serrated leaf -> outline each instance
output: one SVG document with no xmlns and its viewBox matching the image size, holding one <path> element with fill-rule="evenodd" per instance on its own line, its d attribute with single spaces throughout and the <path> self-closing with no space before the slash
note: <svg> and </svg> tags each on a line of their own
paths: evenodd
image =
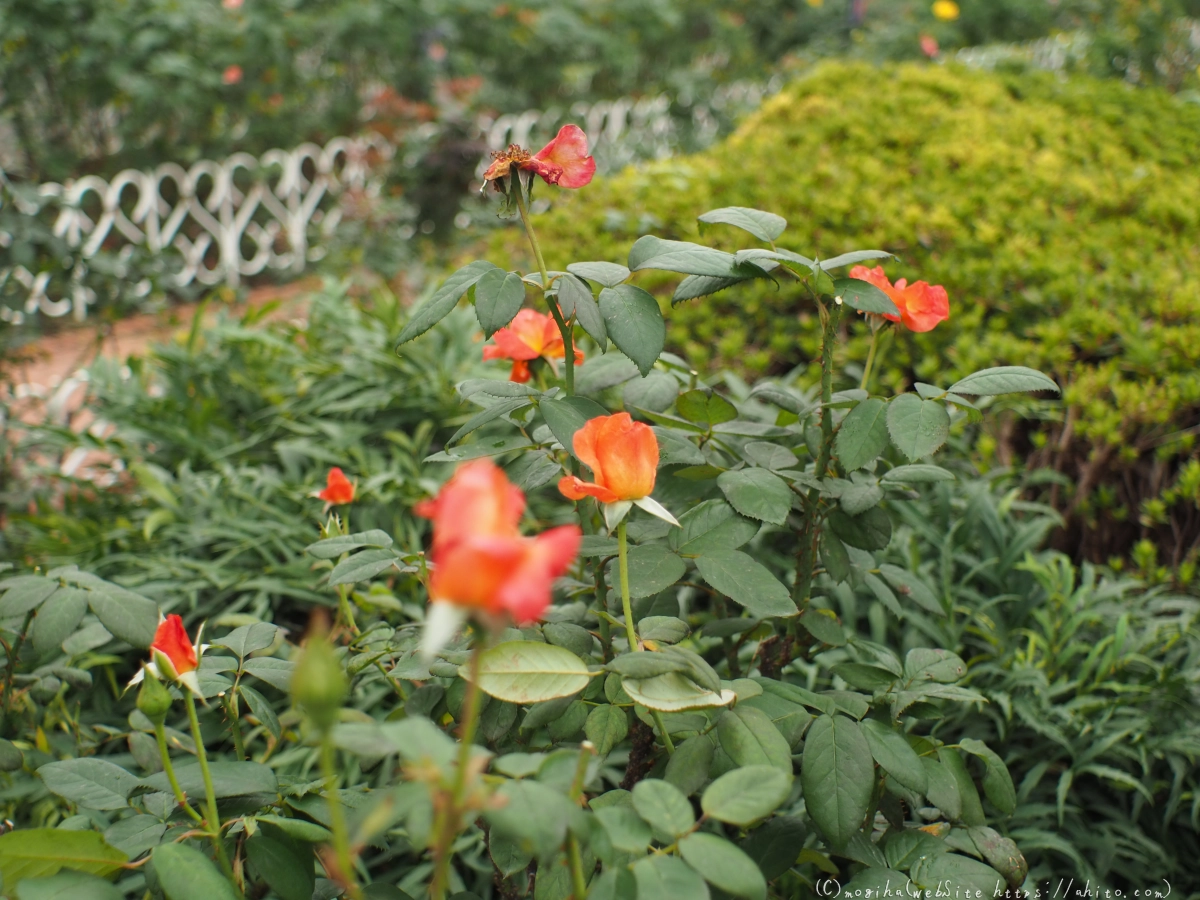
<svg viewBox="0 0 1200 900">
<path fill-rule="evenodd" d="M 37 769 L 39 777 L 50 791 L 73 803 L 95 810 L 113 810 L 128 807 L 127 799 L 139 783 L 139 779 L 131 773 L 109 761 L 100 758 L 90 757 L 48 763 Z"/>
<path fill-rule="evenodd" d="M 474 285 L 476 315 L 485 336 L 490 338 L 497 330 L 508 325 L 520 310 L 525 300 L 525 284 L 516 272 L 505 272 L 499 268 L 486 271 Z"/>
<path fill-rule="evenodd" d="M 691 300 L 712 295 L 735 285 L 748 281 L 754 280 L 754 276 L 733 276 L 689 275 L 681 281 L 673 293 L 671 301 L 672 306 Z"/>
<path fill-rule="evenodd" d="M 578 408 L 565 400 L 543 398 L 538 405 L 541 413 L 553 435 L 571 455 L 578 459 L 573 442 L 575 433 L 587 423 L 587 417 Z"/>
<path fill-rule="evenodd" d="M 886 448 L 888 440 L 887 417 L 887 404 L 879 398 L 870 398 L 859 403 L 844 419 L 835 438 L 834 454 L 847 472 L 856 470 L 877 458 Z"/>
<path fill-rule="evenodd" d="M 111 883 L 94 875 L 68 869 L 50 877 L 22 879 L 13 896 L 18 900 L 122 900 L 123 894 Z"/>
<path fill-rule="evenodd" d="M 573 275 L 566 275 L 559 279 L 558 301 L 564 316 L 568 319 L 574 314 L 577 321 L 599 346 L 603 352 L 608 344 L 606 327 L 599 307 L 589 287 Z M 628 270 L 618 267 L 623 271 L 628 275 Z"/>
<path fill-rule="evenodd" d="M 920 399 L 916 394 L 906 393 L 894 398 L 888 405 L 887 420 L 888 430 L 894 445 L 911 460 L 915 461 L 931 454 L 944 444 L 949 435 L 950 419 L 944 405 L 937 401 Z"/>
<path fill-rule="evenodd" d="M 632 866 L 638 898 L 669 898 L 673 900 L 709 900 L 710 896 L 707 886 L 701 876 L 679 859 L 671 856 L 654 855 L 640 860 Z"/>
<path fill-rule="evenodd" d="M 923 795 L 928 787 L 928 778 L 920 759 L 903 734 L 881 721 L 873 719 L 865 719 L 859 724 L 867 741 L 873 758 L 889 776 L 909 790 Z"/>
<path fill-rule="evenodd" d="M 88 592 L 79 588 L 61 587 L 46 600 L 39 610 L 31 628 L 31 635 L 34 648 L 39 655 L 43 655 L 61 646 L 62 642 L 76 630 L 88 609 Z"/>
<path fill-rule="evenodd" d="M 329 587 L 344 584 L 351 584 L 370 580 L 386 570 L 397 566 L 397 556 L 393 549 L 367 549 L 358 552 L 337 564 L 330 573 L 328 583 Z"/>
<path fill-rule="evenodd" d="M 629 255 L 629 267 L 631 271 L 654 269 L 692 275 L 725 276 L 735 275 L 735 259 L 732 254 L 689 242 L 665 240 L 647 234 L 634 243 Z"/>
<path fill-rule="evenodd" d="M 743 230 L 765 242 L 773 242 L 786 230 L 787 220 L 775 214 L 751 208 L 739 207 L 725 207 L 706 212 L 698 217 L 699 221 L 708 224 L 728 224 Z"/>
<path fill-rule="evenodd" d="M 696 565 L 701 575 L 714 589 L 727 596 L 746 609 L 757 618 L 784 617 L 796 615 L 798 611 L 788 589 L 767 569 L 750 556 L 739 550 L 708 551 L 696 559 Z"/>
<path fill-rule="evenodd" d="M 210 859 L 190 844 L 168 843 L 156 847 L 151 857 L 159 884 L 168 900 L 237 900 L 237 895 L 230 883 Z"/>
<path fill-rule="evenodd" d="M 549 644 L 530 641 L 512 641 L 502 643 L 483 652 L 479 662 L 480 687 L 486 693 L 501 700 L 524 705 L 576 694 L 587 686 L 589 679 L 588 669 L 582 660 L 566 649 Z M 460 676 L 468 680 L 470 672 L 466 665 L 460 668 Z"/>
<path fill-rule="evenodd" d="M 932 483 L 943 481 L 955 481 L 955 475 L 942 467 L 930 464 L 911 464 L 898 466 L 885 473 L 881 478 L 881 484 L 886 485 L 893 483 L 907 484 Z"/>
<path fill-rule="evenodd" d="M 397 340 L 397 348 L 427 331 L 448 314 L 457 304 L 458 300 L 488 272 L 499 271 L 495 265 L 487 261 L 477 260 L 466 265 L 448 277 L 426 302 L 416 309 Z"/>
<path fill-rule="evenodd" d="M 274 624 L 267 622 L 257 622 L 236 628 L 223 637 L 213 640 L 213 645 L 224 647 L 230 650 L 241 659 L 256 651 L 265 649 L 271 646 L 275 641 L 280 629 Z"/>
<path fill-rule="evenodd" d="M 1060 393 L 1058 385 L 1046 375 L 1034 369 L 1022 366 L 1003 366 L 981 370 L 971 374 L 953 384 L 948 390 L 955 393 L 971 395 L 994 395 L 1008 393 L 1048 390 Z"/>
<path fill-rule="evenodd" d="M 673 839 L 686 833 L 694 826 L 695 818 L 691 804 L 683 793 L 666 781 L 651 778 L 639 781 L 632 791 L 632 803 L 634 809 L 642 819 L 646 821 L 657 834 Z"/>
<path fill-rule="evenodd" d="M 754 861 L 739 848 L 724 838 L 704 832 L 697 832 L 685 836 L 679 843 L 679 850 L 685 862 L 698 872 L 710 883 L 728 894 L 748 900 L 765 900 L 767 889 L 766 880 Z"/>
<path fill-rule="evenodd" d="M 686 567 L 682 559 L 661 542 L 636 546 L 629 550 L 627 560 L 631 597 L 637 599 L 654 595 L 675 583 L 685 574 Z M 619 584 L 619 560 L 613 560 L 608 567 L 608 583 L 614 585 Z"/>
<path fill-rule="evenodd" d="M 719 394 L 709 390 L 695 389 L 683 393 L 676 399 L 676 408 L 680 416 L 686 420 L 707 426 L 713 426 L 736 419 L 738 414 L 736 407 Z"/>
<path fill-rule="evenodd" d="M 820 268 L 826 271 L 845 266 L 861 263 L 869 260 L 893 258 L 893 254 L 878 250 L 862 250 L 858 251 L 851 251 L 826 260 L 817 261 Z"/>
<path fill-rule="evenodd" d="M 752 823 L 766 817 L 788 798 L 791 792 L 792 777 L 775 765 L 752 765 L 733 769 L 717 778 L 704 792 L 701 799 L 701 807 L 706 815 L 719 821 L 742 827 L 749 827 Z"/>
<path fill-rule="evenodd" d="M 599 309 L 603 317 L 607 334 L 618 348 L 637 365 L 639 371 L 644 378 L 649 373 L 663 350 L 666 331 L 665 322 L 655 298 L 644 290 L 633 285 L 621 284 L 614 288 L 604 288 L 599 295 Z"/>
<path fill-rule="evenodd" d="M 874 790 L 874 765 L 869 746 L 857 722 L 842 716 L 822 715 L 813 722 L 806 736 L 801 772 L 808 811 L 833 847 L 842 849 L 862 825 Z"/>
<path fill-rule="evenodd" d="M 775 524 L 784 524 L 791 509 L 793 494 L 785 481 L 768 471 L 759 467 L 723 472 L 717 479 L 718 486 L 734 509 L 746 516 Z"/>
<path fill-rule="evenodd" d="M 113 586 L 92 590 L 88 597 L 90 608 L 105 628 L 115 637 L 139 648 L 148 648 L 153 640 L 158 623 L 159 613 L 157 604 L 131 591 L 117 589 Z"/>
<path fill-rule="evenodd" d="M 394 542 L 391 536 L 378 528 L 349 535 L 339 535 L 316 542 L 307 546 L 305 552 L 319 559 L 335 559 L 346 553 L 365 547 L 380 548 L 387 548 L 392 546 Z"/>
<path fill-rule="evenodd" d="M 790 776 L 792 771 L 791 747 L 763 710 L 739 704 L 734 708 L 722 713 L 718 720 L 717 735 L 721 748 L 738 767 L 768 765 L 779 768 Z"/>
<path fill-rule="evenodd" d="M 614 287 L 627 279 L 631 273 L 627 267 L 616 263 L 601 261 L 594 262 L 580 262 L 569 264 L 566 269 L 571 274 L 600 284 L 605 287 Z"/>
<path fill-rule="evenodd" d="M 629 729 L 628 716 L 625 710 L 619 707 L 607 704 L 599 704 L 589 713 L 584 726 L 585 736 L 595 745 L 597 754 L 604 757 L 618 744 L 625 739 Z"/>
<path fill-rule="evenodd" d="M 729 504 L 721 500 L 709 500 L 701 503 L 679 517 L 680 527 L 669 532 L 668 543 L 672 550 L 685 555 L 699 555 L 717 550 L 735 550 L 747 543 L 757 534 L 760 526 L 755 522 L 736 513 Z"/>
<path fill-rule="evenodd" d="M 861 312 L 899 317 L 899 311 L 895 304 L 885 292 L 871 283 L 855 278 L 840 278 L 833 281 L 833 292 L 836 299 Z M 829 262 L 821 265 L 828 266 Z"/>
<path fill-rule="evenodd" d="M 998 754 L 981 741 L 969 738 L 964 738 L 959 740 L 959 746 L 965 751 L 982 760 L 985 766 L 985 772 L 982 782 L 985 793 L 989 799 L 999 810 L 1007 815 L 1012 815 L 1016 808 L 1017 798 L 1016 791 L 1010 774 L 1005 764 Z"/>
<path fill-rule="evenodd" d="M 5 886 L 14 886 L 23 879 L 52 876 L 64 868 L 103 877 L 116 872 L 128 859 L 127 854 L 109 845 L 98 832 L 42 828 L 15 830 L 0 836 L 0 876 Z"/>
<path fill-rule="evenodd" d="M 668 674 L 640 680 L 628 678 L 623 680 L 622 687 L 632 700 L 650 709 L 666 712 L 677 712 L 686 710 L 726 706 L 736 698 L 732 691 L 725 691 L 719 694 L 704 689 L 682 674 L 673 672 Z"/>
<path fill-rule="evenodd" d="M 50 597 L 60 587 L 56 581 L 42 576 L 30 575 L 32 576 L 19 576 L 8 579 L 3 583 L 5 590 L 0 600 L 0 618 L 16 618 L 36 609 Z"/>
</svg>

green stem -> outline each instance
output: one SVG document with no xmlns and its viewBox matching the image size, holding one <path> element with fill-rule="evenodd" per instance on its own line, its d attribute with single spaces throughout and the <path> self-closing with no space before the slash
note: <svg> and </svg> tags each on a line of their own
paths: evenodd
<svg viewBox="0 0 1200 900">
<path fill-rule="evenodd" d="M 321 767 L 326 786 L 326 798 L 328 805 L 336 861 L 346 894 L 353 900 L 361 900 L 361 891 L 355 879 L 354 868 L 344 810 L 336 789 L 338 778 L 336 766 L 336 751 L 330 731 L 325 731 L 321 738 Z"/>
<path fill-rule="evenodd" d="M 573 900 L 584 900 L 587 896 L 587 883 L 583 869 L 581 852 L 577 838 L 573 834 L 568 837 L 567 844 L 567 852 L 573 887 L 572 896 Z"/>
<path fill-rule="evenodd" d="M 878 330 L 873 330 L 868 355 L 864 366 L 863 373 L 860 385 L 860 390 L 868 390 L 869 381 L 876 355 L 879 332 Z"/>
<path fill-rule="evenodd" d="M 629 584 L 626 523 L 623 519 L 618 525 L 618 554 L 621 597 L 627 638 L 631 651 L 642 651 L 634 626 Z M 658 711 L 651 710 L 652 716 L 659 730 L 668 754 L 674 754 L 675 747 Z"/>
<path fill-rule="evenodd" d="M 236 754 L 239 761 L 245 761 L 247 756 L 240 724 L 240 718 L 232 689 L 222 697 L 222 704 L 229 720 L 234 740 Z"/>
<path fill-rule="evenodd" d="M 470 764 L 471 749 L 477 728 L 481 703 L 481 691 L 479 687 L 481 658 L 485 642 L 477 639 L 469 662 L 470 672 L 463 704 L 463 718 L 457 767 L 448 805 L 443 811 L 441 825 L 434 848 L 435 868 L 430 890 L 430 900 L 445 900 L 448 887 L 453 845 L 458 833 Z"/>
<path fill-rule="evenodd" d="M 183 692 L 190 725 L 205 788 L 206 798 L 206 820 L 207 828 L 213 841 L 218 860 L 227 876 L 233 881 L 233 871 L 221 839 L 221 825 L 216 803 L 215 791 L 199 724 L 194 698 L 191 692 L 185 688 Z"/>
<path fill-rule="evenodd" d="M 513 174 L 511 189 L 515 195 L 517 208 L 540 271 L 542 288 L 545 295 L 549 290 L 549 275 L 539 243 L 528 214 L 520 174 Z M 565 391 L 568 396 L 574 396 L 574 378 L 575 356 L 571 329 L 563 318 L 556 299 L 547 295 L 546 299 L 550 312 L 556 323 L 564 344 Z"/>
<path fill-rule="evenodd" d="M 799 537 L 797 574 L 793 590 L 793 599 L 802 613 L 811 598 L 811 590 L 817 555 L 817 543 L 819 536 L 817 521 L 819 510 L 820 490 L 814 487 L 809 490 L 806 505 L 805 522 Z M 841 304 L 833 304 L 826 313 L 822 341 L 822 363 L 821 392 L 822 404 L 831 403 L 833 375 L 833 351 L 842 309 Z M 824 479 L 831 460 L 834 437 L 834 431 L 832 411 L 827 406 L 822 408 L 821 417 L 822 439 L 814 472 L 815 477 Z"/>
<path fill-rule="evenodd" d="M 204 820 L 188 802 L 178 782 L 166 742 L 165 728 L 161 722 L 155 724 L 155 732 L 163 768 L 178 804 L 193 820 L 199 823 Z"/>
<path fill-rule="evenodd" d="M 603 613 L 607 612 L 607 588 L 605 574 L 605 568 L 608 563 L 609 558 L 601 561 L 596 568 L 596 601 L 597 611 Z M 601 614 L 599 618 L 599 635 L 602 648 L 603 660 L 606 664 L 612 660 L 612 641 L 611 626 L 607 618 Z"/>
</svg>

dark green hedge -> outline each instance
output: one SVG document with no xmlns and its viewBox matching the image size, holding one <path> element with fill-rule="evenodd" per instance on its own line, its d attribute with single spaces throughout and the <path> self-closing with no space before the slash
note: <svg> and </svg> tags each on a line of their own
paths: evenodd
<svg viewBox="0 0 1200 900">
<path fill-rule="evenodd" d="M 1033 462 L 1058 466 L 1075 483 L 1112 486 L 1111 491 L 1070 491 L 1057 498 L 1084 530 L 1103 523 L 1112 534 L 1084 549 L 1094 557 L 1156 528 L 1144 505 L 1172 484 L 1176 467 L 1156 463 L 1194 453 L 1190 435 L 1200 404 L 1200 107 L 1154 89 L 1134 89 L 1116 81 L 990 74 L 947 67 L 828 64 L 776 96 L 724 143 L 703 154 L 641 166 L 575 193 L 555 192 L 555 209 L 538 220 L 551 265 L 587 258 L 622 260 L 640 232 L 696 240 L 698 212 L 730 204 L 782 213 L 790 222 L 780 245 L 824 258 L 851 248 L 880 247 L 900 255 L 888 274 L 944 284 L 950 295 L 952 319 L 927 335 L 901 334 L 888 350 L 883 378 L 893 386 L 918 380 L 944 384 L 973 368 L 1003 363 L 1035 366 L 1053 374 L 1066 388 L 1069 434 L 1055 421 L 1031 435 L 1012 427 L 986 439 L 981 448 L 1004 460 L 1036 450 Z M 812 359 L 819 334 L 809 307 L 795 291 L 761 282 L 669 311 L 669 345 L 697 363 L 727 365 L 751 374 L 782 372 Z M 519 232 L 497 236 L 493 259 L 528 255 Z M 717 225 L 708 237 L 734 247 L 741 233 Z M 865 329 L 860 328 L 845 363 L 865 358 Z M 1180 499 L 1192 521 L 1197 498 Z M 658 282 L 665 303 L 671 284 Z"/>
</svg>

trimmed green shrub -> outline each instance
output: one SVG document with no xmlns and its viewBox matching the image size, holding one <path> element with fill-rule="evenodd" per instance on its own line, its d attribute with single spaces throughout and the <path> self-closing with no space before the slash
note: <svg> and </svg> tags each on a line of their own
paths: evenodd
<svg viewBox="0 0 1200 900">
<path fill-rule="evenodd" d="M 984 73 L 911 64 L 886 68 L 830 63 L 773 98 L 729 139 L 706 153 L 636 167 L 560 201 L 546 217 L 546 231 L 570 237 L 573 257 L 621 260 L 641 232 L 692 240 L 698 233 L 693 211 L 735 204 L 769 210 L 787 217 L 786 248 L 827 258 L 850 247 L 878 246 L 902 257 L 887 274 L 945 284 L 951 298 L 952 319 L 928 334 L 901 333 L 886 351 L 880 376 L 889 388 L 919 380 L 943 384 L 984 364 L 1022 364 L 1052 373 L 1065 388 L 1066 420 L 1035 427 L 1005 424 L 979 448 L 1005 462 L 1034 449 L 1029 463 L 1056 467 L 1081 488 L 1054 498 L 1073 514 L 1067 527 L 1084 530 L 1079 552 L 1101 558 L 1155 532 L 1178 566 L 1196 539 L 1195 497 L 1175 497 L 1174 508 L 1150 518 L 1145 505 L 1173 485 L 1179 459 L 1195 453 L 1190 429 L 1200 405 L 1200 109 L 1155 90 L 1134 90 L 1118 82 Z M 699 365 L 728 365 L 753 376 L 814 364 L 819 328 L 796 293 L 762 282 L 736 287 L 701 304 L 682 304 L 668 315 L 668 345 Z M 493 261 L 529 254 L 519 232 L 504 232 L 493 239 Z M 865 357 L 868 331 L 863 326 L 846 362 L 853 370 Z M 638 280 L 665 299 L 675 280 Z M 782 157 L 793 161 L 786 179 L 768 178 Z M 745 245 L 739 231 L 726 229 L 729 248 Z M 1105 528 L 1088 529 L 1102 514 Z"/>
</svg>

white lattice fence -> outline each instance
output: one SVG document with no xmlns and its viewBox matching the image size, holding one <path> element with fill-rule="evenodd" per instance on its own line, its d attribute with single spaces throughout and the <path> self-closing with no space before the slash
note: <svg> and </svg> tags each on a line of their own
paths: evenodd
<svg viewBox="0 0 1200 900">
<path fill-rule="evenodd" d="M 168 286 L 238 284 L 241 278 L 272 269 L 299 271 L 322 254 L 321 241 L 332 233 L 342 215 L 335 199 L 347 190 L 378 192 L 373 163 L 392 158 L 394 147 L 374 135 L 334 138 L 324 147 L 306 143 L 290 151 L 270 150 L 260 158 L 242 152 L 219 162 L 202 160 L 187 168 L 168 162 L 150 171 L 126 170 L 107 180 L 91 175 L 62 184 L 40 184 L 34 200 L 10 193 L 19 212 L 51 222 L 52 232 L 80 257 L 61 297 L 50 297 L 51 272 L 33 273 L 20 264 L 0 269 L 0 285 L 15 282 L 29 292 L 23 309 L 0 307 L 0 317 L 15 323 L 34 313 L 83 319 L 94 298 L 82 279 L 81 267 L 103 249 L 120 259 L 128 259 L 136 248 L 152 255 L 174 254 L 179 265 Z M 0 246 L 11 245 L 13 236 L 0 232 Z"/>
</svg>

